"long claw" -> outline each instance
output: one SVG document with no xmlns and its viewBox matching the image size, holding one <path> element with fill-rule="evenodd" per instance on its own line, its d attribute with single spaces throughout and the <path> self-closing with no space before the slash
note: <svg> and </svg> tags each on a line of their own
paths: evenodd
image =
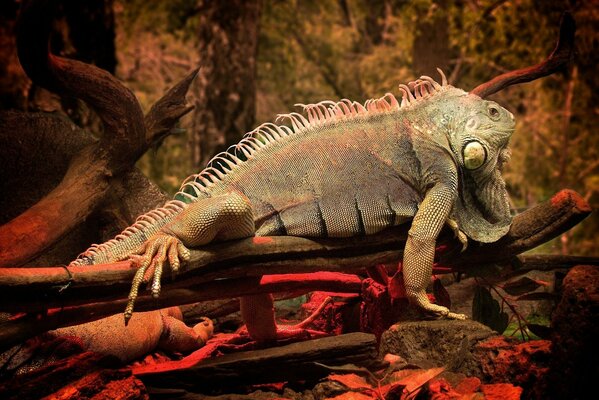
<svg viewBox="0 0 599 400">
<path fill-rule="evenodd" d="M 171 268 L 172 276 L 174 277 L 178 274 L 180 266 L 179 257 L 177 252 L 177 248 L 178 248 L 177 242 L 172 242 L 169 247 L 168 250 L 168 260 Z"/>
<path fill-rule="evenodd" d="M 181 242 L 177 242 L 177 248 L 179 253 L 179 257 L 185 262 L 189 262 L 191 257 L 191 253 L 190 252 Z"/>
<path fill-rule="evenodd" d="M 143 263 L 141 267 L 137 270 L 133 280 L 132 285 L 128 299 L 128 302 L 124 314 L 125 326 L 127 326 L 129 321 L 132 316 L 135 301 L 138 295 L 139 287 L 143 280 L 144 275 L 149 263 L 146 258 Z"/>
<path fill-rule="evenodd" d="M 161 278 L 163 270 L 163 264 L 164 264 L 163 260 L 157 260 L 156 263 L 155 271 L 151 290 L 152 296 L 154 298 L 158 298 L 160 294 L 161 288 Z"/>
</svg>

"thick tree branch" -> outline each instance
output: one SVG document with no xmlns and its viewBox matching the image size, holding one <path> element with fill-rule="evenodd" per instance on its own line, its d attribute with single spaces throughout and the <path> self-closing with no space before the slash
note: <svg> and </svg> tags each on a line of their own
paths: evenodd
<svg viewBox="0 0 599 400">
<path fill-rule="evenodd" d="M 191 110 L 185 104 L 185 94 L 196 71 L 191 74 L 156 103 L 144 121 L 142 111 L 133 93 L 107 72 L 91 65 L 54 56 L 47 51 L 54 1 L 26 1 L 21 10 L 18 32 L 18 51 L 22 66 L 35 83 L 52 90 L 69 94 L 85 101 L 95 110 L 103 122 L 104 132 L 101 140 L 84 148 L 72 158 L 65 176 L 59 185 L 35 205 L 8 223 L 0 227 L 0 265 L 19 266 L 34 258 L 59 240 L 92 213 L 108 193 L 114 178 L 131 169 L 136 161 L 152 144 L 149 140 L 159 140 L 181 116 Z"/>
<path fill-rule="evenodd" d="M 402 257 L 408 226 L 399 226 L 376 235 L 341 239 L 313 239 L 287 236 L 269 237 L 257 237 L 236 241 L 217 243 L 192 251 L 191 260 L 173 283 L 165 282 L 165 288 L 181 288 L 207 281 L 207 286 L 213 285 L 215 279 L 232 279 L 271 274 L 304 273 L 326 271 L 352 273 L 360 272 L 368 266 L 399 261 Z M 112 300 L 125 298 L 136 270 L 126 261 L 112 264 L 72 267 L 22 268 L 0 268 L 0 291 L 5 294 L 4 300 L 0 300 L 0 311 L 26 311 Z M 548 200 L 516 216 L 508 234 L 497 242 L 487 244 L 471 243 L 467 251 L 461 253 L 451 250 L 441 255 L 440 262 L 446 266 L 465 269 L 472 265 L 511 260 L 514 256 L 533 248 L 557 236 L 578 223 L 590 213 L 590 207 L 579 194 L 570 190 L 563 190 Z M 455 239 L 446 235 L 439 240 L 453 248 L 460 248 Z M 66 285 L 66 289 L 57 294 L 57 289 Z"/>
<path fill-rule="evenodd" d="M 311 277 L 299 276 L 260 277 L 269 274 L 293 274 L 324 271 L 361 272 L 369 266 L 400 261 L 408 227 L 398 227 L 373 236 L 342 239 L 312 239 L 293 237 L 260 237 L 215 244 L 192 252 L 192 260 L 177 280 L 166 284 L 160 299 L 154 299 L 147 294 L 139 298 L 136 304 L 138 310 L 156 309 L 172 305 L 266 292 L 304 290 L 357 291 L 355 278 L 343 278 L 339 275 L 317 274 Z M 0 269 L 0 289 L 4 296 L 0 303 L 0 311 L 27 312 L 56 308 L 42 317 L 27 317 L 5 323 L 0 329 L 0 343 L 15 343 L 16 338 L 67 325 L 77 324 L 121 312 L 124 308 L 131 280 L 135 271 L 127 261 L 119 263 L 84 267 L 12 268 Z M 567 230 L 585 218 L 591 212 L 588 204 L 575 192 L 563 190 L 548 201 L 526 211 L 516 217 L 508 234 L 498 242 L 490 244 L 471 243 L 469 250 L 463 253 L 454 252 L 452 257 L 445 256 L 444 264 L 465 270 L 470 266 L 487 263 L 510 262 L 515 255 L 539 245 Z M 457 247 L 457 241 L 446 237 L 441 241 Z"/>
<path fill-rule="evenodd" d="M 575 31 L 575 21 L 570 13 L 564 13 L 561 20 L 559 38 L 556 47 L 546 60 L 536 65 L 508 72 L 500 75 L 474 88 L 470 93 L 475 94 L 483 98 L 495 93 L 511 85 L 528 82 L 534 80 L 547 76 L 555 72 L 570 61 L 573 52 Z"/>
</svg>

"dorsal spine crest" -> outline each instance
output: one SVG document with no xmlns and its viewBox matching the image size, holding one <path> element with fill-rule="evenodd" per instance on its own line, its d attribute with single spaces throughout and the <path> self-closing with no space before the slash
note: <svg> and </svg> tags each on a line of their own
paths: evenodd
<svg viewBox="0 0 599 400">
<path fill-rule="evenodd" d="M 314 104 L 295 104 L 295 106 L 302 107 L 304 114 L 293 112 L 285 114 L 280 114 L 276 117 L 275 122 L 287 120 L 291 126 L 269 122 L 264 123 L 246 134 L 238 144 L 230 146 L 227 150 L 216 155 L 208 163 L 206 168 L 199 173 L 188 177 L 184 182 L 175 197 L 192 202 L 202 193 L 209 195 L 210 189 L 224 178 L 231 171 L 244 162 L 254 157 L 256 153 L 273 143 L 282 140 L 292 135 L 300 134 L 322 126 L 356 118 L 362 118 L 384 113 L 393 112 L 418 105 L 420 101 L 428 99 L 438 93 L 451 88 L 443 72 L 437 69 L 441 76 L 441 84 L 428 76 L 422 76 L 415 81 L 398 85 L 402 96 L 400 103 L 392 93 L 387 93 L 380 98 L 366 100 L 364 104 L 346 99 L 338 101 L 325 100 Z"/>
</svg>

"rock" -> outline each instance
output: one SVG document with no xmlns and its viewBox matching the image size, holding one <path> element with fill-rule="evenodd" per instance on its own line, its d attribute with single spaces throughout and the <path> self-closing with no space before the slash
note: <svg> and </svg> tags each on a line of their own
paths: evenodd
<svg viewBox="0 0 599 400">
<path fill-rule="evenodd" d="M 536 340 L 525 342 L 520 342 L 501 336 L 496 336 L 479 343 L 474 350 L 474 356 L 480 366 L 480 377 L 484 382 L 491 383 L 509 382 L 523 388 L 524 398 L 538 398 L 538 384 L 544 377 L 548 370 L 551 343 L 547 340 Z"/>
<path fill-rule="evenodd" d="M 599 287 L 599 266 L 576 266 L 570 270 L 563 282 L 562 298 L 553 315 L 552 324 L 552 355 L 547 376 L 545 393 L 557 398 L 580 399 L 588 398 L 587 393 L 594 390 L 594 385 L 599 379 L 599 365 L 596 358 L 599 353 Z"/>
<path fill-rule="evenodd" d="M 523 389 L 508 383 L 497 383 L 495 384 L 490 384 L 482 385 L 481 390 L 484 395 L 485 400 L 521 400 Z"/>
<path fill-rule="evenodd" d="M 390 353 L 400 355 L 410 363 L 415 364 L 423 368 L 446 366 L 449 371 L 463 373 L 467 375 L 479 375 L 481 369 L 473 356 L 473 351 L 476 345 L 481 341 L 497 334 L 489 328 L 477 322 L 469 320 L 464 321 L 452 320 L 436 320 L 430 321 L 402 322 L 393 326 L 382 335 L 380 349 L 380 354 Z"/>
</svg>

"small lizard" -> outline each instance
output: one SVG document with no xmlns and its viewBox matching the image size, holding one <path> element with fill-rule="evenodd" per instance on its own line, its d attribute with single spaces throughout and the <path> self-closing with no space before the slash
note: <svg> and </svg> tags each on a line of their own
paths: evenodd
<svg viewBox="0 0 599 400">
<path fill-rule="evenodd" d="M 131 317 L 140 284 L 151 281 L 152 296 L 159 296 L 164 265 L 169 264 L 174 275 L 189 258 L 189 249 L 213 242 L 256 236 L 285 235 L 308 237 L 347 237 L 373 234 L 387 228 L 412 221 L 404 251 L 403 276 L 407 296 L 412 303 L 435 315 L 461 319 L 466 317 L 429 302 L 425 290 L 431 278 L 436 239 L 447 222 L 465 245 L 468 238 L 481 242 L 494 242 L 508 231 L 512 220 L 505 185 L 500 173 L 501 167 L 509 158 L 508 143 L 515 126 L 513 115 L 498 104 L 449 85 L 440 69 L 441 84 L 426 76 L 399 88 L 402 95 L 400 101 L 391 93 L 363 104 L 345 99 L 339 102 L 327 101 L 301 106 L 304 112 L 279 115 L 278 120 L 286 120 L 289 125 L 265 123 L 246 135 L 240 142 L 214 157 L 203 171 L 187 178 L 174 198 L 163 207 L 145 214 L 115 238 L 103 244 L 94 245 L 72 263 L 76 265 L 105 263 L 133 257 L 139 263 L 125 312 L 125 322 Z M 284 333 L 275 323 L 271 295 L 258 295 L 241 298 L 242 315 L 250 335 L 256 340 L 270 340 Z"/>
</svg>

